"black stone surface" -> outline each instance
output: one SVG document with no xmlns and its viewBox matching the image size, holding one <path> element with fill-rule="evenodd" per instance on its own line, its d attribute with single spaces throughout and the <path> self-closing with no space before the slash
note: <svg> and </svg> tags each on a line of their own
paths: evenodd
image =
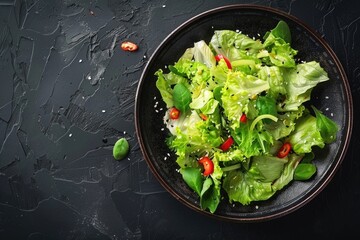
<svg viewBox="0 0 360 240">
<path fill-rule="evenodd" d="M 358 123 L 360 94 L 360 5 L 358 1 L 324 0 L 259 1 L 191 0 L 176 1 L 114 0 L 103 1 L 75 0 L 28 0 L 20 1 L 0 0 L 0 231 L 0 239 L 232 239 L 306 239 L 310 238 L 331 239 L 338 237 L 360 236 L 360 226 L 358 218 L 360 214 L 360 166 L 358 150 L 360 129 Z M 181 23 L 206 10 L 233 3 L 251 3 L 274 7 L 296 16 L 318 32 L 331 46 L 345 68 L 351 87 L 354 105 L 354 127 L 350 146 L 342 165 L 329 185 L 312 201 L 297 211 L 281 218 L 265 222 L 244 224 L 225 222 L 206 217 L 184 206 L 166 192 L 151 173 L 139 149 L 134 126 L 134 111 L 135 93 L 139 78 L 148 58 L 167 35 Z M 132 150 L 124 161 L 115 161 L 112 156 L 112 146 L 119 137 L 127 137 Z M 119 47 L 121 42 L 129 39 L 139 44 L 139 51 L 131 53 L 122 51 Z"/>
</svg>

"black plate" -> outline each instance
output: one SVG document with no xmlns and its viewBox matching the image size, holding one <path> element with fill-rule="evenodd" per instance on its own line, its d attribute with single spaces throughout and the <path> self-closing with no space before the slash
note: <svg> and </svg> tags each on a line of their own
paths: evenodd
<svg viewBox="0 0 360 240">
<path fill-rule="evenodd" d="M 153 173 L 164 187 L 177 199 L 189 207 L 204 214 L 222 219 L 247 222 L 267 220 L 285 215 L 298 209 L 316 196 L 330 181 L 344 158 L 349 143 L 352 127 L 352 100 L 346 75 L 338 59 L 327 43 L 312 30 L 298 19 L 286 13 L 268 7 L 249 5 L 231 5 L 214 9 L 198 15 L 185 22 L 171 33 L 160 45 L 149 60 L 143 72 L 137 89 L 135 109 L 135 120 L 137 136 L 145 159 Z M 267 31 L 275 27 L 279 20 L 283 20 L 288 23 L 292 34 L 292 48 L 299 50 L 298 57 L 304 61 L 317 60 L 328 73 L 330 80 L 317 86 L 313 91 L 311 103 L 339 124 L 341 129 L 338 134 L 337 141 L 316 152 L 317 159 L 313 162 L 317 165 L 318 171 L 315 177 L 310 181 L 302 182 L 294 181 L 267 201 L 256 202 L 246 206 L 239 204 L 230 204 L 225 197 L 214 214 L 200 209 L 197 195 L 186 186 L 177 170 L 175 155 L 167 156 L 170 151 L 164 142 L 168 132 L 164 128 L 162 117 L 166 108 L 155 85 L 156 78 L 154 74 L 157 70 L 178 60 L 187 47 L 192 47 L 194 42 L 201 40 L 209 41 L 215 30 L 225 29 L 238 30 L 258 38 L 258 33 L 262 35 Z"/>
</svg>

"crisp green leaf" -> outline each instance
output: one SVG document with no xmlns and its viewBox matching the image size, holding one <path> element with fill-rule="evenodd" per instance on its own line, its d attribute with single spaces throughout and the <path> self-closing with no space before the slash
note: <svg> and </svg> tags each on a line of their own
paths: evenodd
<svg viewBox="0 0 360 240">
<path fill-rule="evenodd" d="M 317 170 L 316 166 L 312 163 L 300 163 L 296 168 L 294 174 L 294 180 L 300 180 L 302 181 L 310 179 L 316 172 Z"/>
<path fill-rule="evenodd" d="M 319 146 L 317 147 L 323 148 L 325 145 L 324 141 L 317 127 L 316 120 L 317 122 L 316 118 L 310 115 L 309 115 L 302 117 L 296 124 L 295 130 L 293 132 L 289 137 L 289 140 L 293 149 L 295 153 L 299 154 L 308 153 L 312 151 L 312 147 L 315 146 Z"/>
<path fill-rule="evenodd" d="M 213 92 L 206 89 L 202 89 L 198 97 L 193 99 L 189 106 L 193 109 L 200 109 L 206 105 L 210 100 L 211 99 L 213 99 Z"/>
<path fill-rule="evenodd" d="M 158 90 L 159 90 L 163 100 L 168 108 L 173 106 L 173 90 L 168 82 L 166 81 L 162 70 L 159 70 L 154 74 L 158 77 L 156 82 L 156 86 Z"/>
<path fill-rule="evenodd" d="M 328 144 L 333 142 L 336 140 L 336 136 L 339 129 L 339 127 L 336 122 L 335 122 L 323 114 L 317 109 L 313 106 L 311 106 L 314 111 L 316 115 L 316 123 L 317 127 L 319 130 L 321 135 L 324 140 L 324 142 Z"/>
<path fill-rule="evenodd" d="M 253 39 L 243 34 L 230 30 L 216 30 L 209 44 L 210 48 L 217 54 L 220 54 L 226 57 L 231 61 L 238 60 L 246 58 L 248 59 L 253 57 L 250 55 L 256 55 L 259 50 L 263 48 L 262 42 Z"/>
<path fill-rule="evenodd" d="M 195 42 L 194 45 L 194 60 L 198 62 L 200 62 L 204 64 L 208 67 L 210 68 L 213 66 L 215 66 L 216 62 L 215 57 L 213 53 L 209 47 L 205 42 L 206 41 L 200 40 L 202 41 Z"/>
<path fill-rule="evenodd" d="M 190 188 L 196 192 L 199 196 L 201 195 L 201 191 L 203 183 L 203 177 L 199 168 L 193 168 L 189 167 L 187 168 L 181 168 L 180 171 L 184 180 Z"/>
<path fill-rule="evenodd" d="M 287 23 L 282 20 L 280 20 L 277 25 L 271 32 L 275 37 L 282 38 L 285 42 L 290 43 L 291 43 L 291 33 Z"/>
<path fill-rule="evenodd" d="M 210 177 L 209 177 L 204 181 L 200 197 L 200 204 L 201 208 L 205 210 L 208 209 L 211 213 L 215 212 L 220 201 L 220 183 L 218 180 L 214 179 L 214 180 Z"/>
<path fill-rule="evenodd" d="M 283 158 L 279 158 L 270 156 L 255 156 L 253 158 L 251 167 L 249 171 L 251 173 L 257 173 L 258 177 L 257 178 L 262 181 L 265 182 L 271 182 L 279 178 L 281 174 L 284 167 L 284 164 L 288 161 L 287 157 Z"/>
<path fill-rule="evenodd" d="M 311 92 L 314 87 L 318 84 L 325 81 L 329 80 L 327 72 L 322 68 L 318 62 L 313 61 L 305 63 L 299 64 L 293 69 L 283 69 L 283 77 L 288 81 L 286 85 L 287 96 L 286 100 L 282 103 L 280 109 L 283 111 L 292 111 L 297 110 L 300 105 L 310 99 Z"/>
<path fill-rule="evenodd" d="M 173 98 L 174 106 L 182 112 L 180 113 L 187 113 L 185 112 L 189 109 L 189 105 L 191 101 L 191 94 L 189 90 L 184 84 L 180 83 L 176 84 L 173 90 Z"/>
</svg>

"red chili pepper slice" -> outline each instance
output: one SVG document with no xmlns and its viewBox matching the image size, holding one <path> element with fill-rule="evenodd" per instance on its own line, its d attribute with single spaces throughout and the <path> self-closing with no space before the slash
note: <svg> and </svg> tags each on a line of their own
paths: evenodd
<svg viewBox="0 0 360 240">
<path fill-rule="evenodd" d="M 219 54 L 215 56 L 216 61 L 220 61 L 221 59 L 225 59 L 224 60 L 226 63 L 228 68 L 231 69 L 232 69 L 231 63 L 230 63 L 229 59 L 228 59 L 224 56 L 221 54 Z"/>
<path fill-rule="evenodd" d="M 137 50 L 138 48 L 138 47 L 135 43 L 127 41 L 126 41 L 122 43 L 121 46 L 122 50 L 127 51 L 128 51 L 132 52 Z"/>
<path fill-rule="evenodd" d="M 282 158 L 286 157 L 289 153 L 291 149 L 291 144 L 287 142 L 286 143 L 285 142 L 279 150 L 277 154 L 277 157 Z"/>
<path fill-rule="evenodd" d="M 201 113 L 199 115 L 202 120 L 206 121 L 208 118 L 205 114 Z"/>
<path fill-rule="evenodd" d="M 234 141 L 232 137 L 231 136 L 220 146 L 220 150 L 221 149 L 224 151 L 226 151 L 230 148 Z"/>
<path fill-rule="evenodd" d="M 213 173 L 214 171 L 214 165 L 212 161 L 209 157 L 203 156 L 205 157 L 201 157 L 198 162 L 203 165 L 204 170 L 203 175 L 206 176 L 207 176 Z"/>
<path fill-rule="evenodd" d="M 243 113 L 240 118 L 240 122 L 245 123 L 247 122 L 247 117 L 245 113 Z"/>
<path fill-rule="evenodd" d="M 169 115 L 170 119 L 175 120 L 179 118 L 180 116 L 180 110 L 178 110 L 178 109 L 174 107 L 169 110 Z"/>
</svg>

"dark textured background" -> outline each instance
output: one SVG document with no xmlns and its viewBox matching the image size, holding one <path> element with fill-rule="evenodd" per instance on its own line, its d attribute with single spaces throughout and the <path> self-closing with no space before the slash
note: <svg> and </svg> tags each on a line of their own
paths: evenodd
<svg viewBox="0 0 360 240">
<path fill-rule="evenodd" d="M 358 1 L 325 0 L 319 1 L 303 0 L 281 1 L 234 1 L 186 0 L 178 1 L 112 0 L 104 1 L 74 0 L 46 0 L 8 1 L 0 0 L 0 239 L 248 239 L 301 239 L 315 237 L 326 238 L 360 236 L 360 197 L 359 128 L 357 123 L 360 86 L 360 6 Z M 161 187 L 150 171 L 140 152 L 134 126 L 134 108 L 135 94 L 139 78 L 148 58 L 164 38 L 176 27 L 191 17 L 205 10 L 233 3 L 252 3 L 274 7 L 296 16 L 318 32 L 334 50 L 344 67 L 350 83 L 354 105 L 354 129 L 349 150 L 340 168 L 331 182 L 319 195 L 308 204 L 291 214 L 268 222 L 241 224 L 219 221 L 202 215 L 182 205 Z M 131 152 L 124 161 L 115 161 L 112 156 L 112 146 L 117 139 L 124 136 L 130 141 Z M 139 51 L 132 53 L 122 51 L 118 45 L 127 38 L 139 44 Z"/>
</svg>

